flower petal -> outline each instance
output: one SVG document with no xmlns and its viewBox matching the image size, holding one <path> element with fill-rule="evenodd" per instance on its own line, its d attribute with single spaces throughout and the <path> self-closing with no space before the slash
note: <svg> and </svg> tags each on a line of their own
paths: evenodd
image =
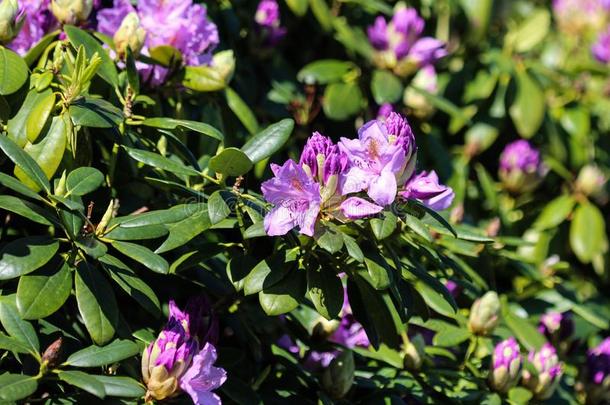
<svg viewBox="0 0 610 405">
<path fill-rule="evenodd" d="M 185 373 L 180 380 L 180 388 L 188 393 L 196 405 L 220 404 L 220 398 L 210 391 L 218 388 L 225 382 L 227 377 L 224 369 L 212 366 L 217 358 L 215 347 L 207 342 L 203 349 L 194 357 L 190 367 Z"/>
<path fill-rule="evenodd" d="M 277 236 L 284 235 L 287 233 L 297 225 L 292 212 L 287 208 L 281 205 L 277 205 L 264 217 L 264 224 L 265 232 L 270 236 Z"/>
<path fill-rule="evenodd" d="M 350 219 L 358 219 L 374 215 L 378 213 L 383 210 L 383 207 L 379 206 L 361 198 L 357 197 L 351 197 L 342 202 L 341 207 L 340 207 L 344 216 Z"/>
<path fill-rule="evenodd" d="M 368 193 L 375 203 L 385 206 L 391 204 L 395 199 L 397 192 L 397 185 L 394 173 L 388 171 L 384 171 L 369 184 Z"/>
</svg>

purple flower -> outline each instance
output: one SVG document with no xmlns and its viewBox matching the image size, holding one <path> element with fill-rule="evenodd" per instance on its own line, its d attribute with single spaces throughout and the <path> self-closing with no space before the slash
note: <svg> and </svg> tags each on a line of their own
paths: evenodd
<svg viewBox="0 0 610 405">
<path fill-rule="evenodd" d="M 447 289 L 452 296 L 453 298 L 457 298 L 461 291 L 461 286 L 457 283 L 451 280 L 446 280 L 444 284 Z"/>
<path fill-rule="evenodd" d="M 596 60 L 602 63 L 606 64 L 610 63 L 610 27 L 609 27 L 600 34 L 596 42 L 592 47 L 592 52 Z"/>
<path fill-rule="evenodd" d="M 100 10 L 97 15 L 99 32 L 111 36 L 118 30 L 124 18 L 131 12 L 136 12 L 140 20 L 140 27 L 146 31 L 146 41 L 141 53 L 148 56 L 150 49 L 165 45 L 174 47 L 182 53 L 183 62 L 187 65 L 200 65 L 209 64 L 212 59 L 212 52 L 220 42 L 216 25 L 208 19 L 206 8 L 199 4 L 193 4 L 191 0 L 142 0 L 137 3 L 137 8 L 133 7 L 128 0 L 114 0 L 114 7 Z M 150 81 L 154 85 L 161 85 L 166 78 L 168 71 L 165 67 L 138 63 L 138 69 L 145 79 Z"/>
<path fill-rule="evenodd" d="M 536 149 L 526 140 L 518 140 L 507 145 L 504 149 L 500 157 L 500 164 L 499 175 L 505 187 L 512 192 L 524 192 L 533 190 L 537 187 L 546 173 L 546 169 L 542 163 L 540 156 L 540 152 Z"/>
<path fill-rule="evenodd" d="M 144 382 L 147 386 L 146 401 L 161 400 L 173 396 L 182 390 L 188 393 L 195 404 L 220 404 L 220 398 L 210 391 L 221 386 L 226 379 L 226 373 L 223 369 L 212 366 L 216 360 L 216 350 L 211 343 L 200 340 L 193 334 L 199 321 L 197 315 L 204 312 L 190 308 L 183 312 L 171 300 L 170 305 L 170 315 L 167 326 L 160 333 L 156 340 L 145 349 L 142 358 L 142 373 Z"/>
<path fill-rule="evenodd" d="M 377 120 L 384 120 L 388 118 L 390 114 L 390 113 L 394 112 L 394 109 L 392 104 L 388 103 L 383 103 L 380 107 L 377 113 Z"/>
<path fill-rule="evenodd" d="M 538 328 L 539 332 L 543 334 L 551 341 L 562 341 L 567 339 L 574 333 L 574 323 L 570 314 L 570 313 L 549 312 L 541 316 Z"/>
<path fill-rule="evenodd" d="M 396 196 L 398 184 L 402 184 L 411 174 L 415 164 L 416 148 L 414 136 L 405 118 L 395 113 L 391 113 L 385 121 L 373 120 L 364 125 L 358 132 L 359 138 L 354 140 L 342 138 L 338 146 L 347 156 L 349 163 L 349 167 L 343 179 L 341 190 L 343 195 L 365 190 L 375 203 L 384 206 L 393 202 Z"/>
<path fill-rule="evenodd" d="M 587 364 L 589 379 L 594 384 L 599 385 L 605 382 L 610 375 L 610 336 L 602 341 L 599 345 L 587 352 Z"/>
<path fill-rule="evenodd" d="M 8 45 L 8 47 L 21 55 L 25 55 L 42 37 L 54 29 L 58 27 L 57 22 L 51 13 L 49 8 L 50 4 L 50 0 L 19 0 L 20 13 L 24 19 L 23 24 L 19 33 Z"/>
<path fill-rule="evenodd" d="M 364 199 L 357 197 L 349 197 L 341 203 L 340 207 L 343 214 L 346 218 L 351 219 L 359 219 L 371 216 L 376 214 L 382 211 L 383 207 L 372 203 Z"/>
<path fill-rule="evenodd" d="M 504 393 L 516 385 L 519 379 L 522 359 L 520 352 L 520 347 L 514 338 L 511 337 L 497 344 L 493 352 L 491 368 L 489 376 L 490 386 L 496 391 Z"/>
<path fill-rule="evenodd" d="M 450 187 L 440 184 L 437 174 L 433 171 L 428 172 L 424 171 L 415 175 L 404 185 L 404 190 L 399 193 L 404 198 L 411 199 L 415 199 L 421 202 L 428 207 L 435 210 L 443 210 L 447 208 L 452 204 L 455 194 Z"/>
<path fill-rule="evenodd" d="M 339 151 L 339 149 L 329 138 L 322 135 L 318 132 L 314 132 L 312 136 L 307 141 L 301 155 L 299 164 L 315 179 L 322 184 L 326 184 L 330 176 L 337 174 L 344 170 L 347 164 L 347 157 Z"/>
<path fill-rule="evenodd" d="M 413 73 L 416 69 L 435 62 L 447 54 L 442 41 L 429 37 L 421 37 L 424 29 L 424 20 L 420 17 L 415 9 L 402 6 L 397 9 L 389 24 L 383 16 L 378 16 L 372 25 L 367 28 L 367 32 L 370 43 L 375 50 L 374 61 L 378 67 L 393 69 L 396 74 L 403 76 Z"/>
<path fill-rule="evenodd" d="M 277 44 L 282 39 L 286 33 L 286 28 L 281 26 L 279 5 L 276 0 L 261 0 L 259 4 L 254 18 L 264 38 L 266 45 L 272 46 Z"/>
<path fill-rule="evenodd" d="M 210 342 L 213 344 L 217 343 L 219 333 L 218 318 L 213 315 L 210 300 L 204 296 L 197 296 L 199 297 L 189 299 L 183 312 L 171 299 L 169 303 L 169 314 L 170 322 L 174 321 L 182 325 L 189 337 L 195 337 L 200 342 Z"/>
<path fill-rule="evenodd" d="M 544 400 L 549 398 L 553 393 L 559 383 L 562 373 L 562 363 L 560 363 L 555 349 L 551 344 L 546 342 L 539 351 L 531 351 L 528 356 L 528 360 L 534 367 L 537 373 L 533 374 L 528 370 L 524 368 L 523 373 L 523 383 L 534 395 L 537 399 Z"/>
<path fill-rule="evenodd" d="M 320 209 L 321 200 L 319 184 L 310 177 L 303 168 L 291 160 L 287 160 L 283 166 L 273 165 L 271 167 L 275 177 L 264 182 L 261 187 L 264 198 L 276 206 L 265 216 L 264 226 L 268 235 L 272 236 L 283 235 L 295 227 L 299 227 L 300 233 L 310 236 L 314 235 L 314 228 Z"/>
</svg>

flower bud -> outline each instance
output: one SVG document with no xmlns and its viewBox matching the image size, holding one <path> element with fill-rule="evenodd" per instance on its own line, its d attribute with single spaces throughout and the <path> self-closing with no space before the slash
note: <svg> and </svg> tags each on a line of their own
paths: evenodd
<svg viewBox="0 0 610 405">
<path fill-rule="evenodd" d="M 471 309 L 469 321 L 469 327 L 472 332 L 479 335 L 486 335 L 492 332 L 499 322 L 500 302 L 497 293 L 493 291 L 490 291 L 475 301 Z"/>
<path fill-rule="evenodd" d="M 425 344 L 423 336 L 421 334 L 417 334 L 406 343 L 403 348 L 404 358 L 404 365 L 406 369 L 414 371 L 418 371 L 422 366 L 425 355 Z"/>
<path fill-rule="evenodd" d="M 587 352 L 586 371 L 586 380 L 585 384 L 587 396 L 587 404 L 600 405 L 610 403 L 610 338 L 606 338 L 602 343 Z"/>
<path fill-rule="evenodd" d="M 18 14 L 19 16 L 19 8 L 17 0 L 3 0 L 0 3 L 0 44 L 6 44 L 12 41 L 16 37 L 19 32 L 20 27 L 23 20 L 19 21 Z"/>
<path fill-rule="evenodd" d="M 596 165 L 585 165 L 580 171 L 576 181 L 576 187 L 579 191 L 588 196 L 597 197 L 603 194 L 605 185 L 607 180 L 606 176 L 603 173 Z"/>
<path fill-rule="evenodd" d="M 525 140 L 518 140 L 506 146 L 500 157 L 500 163 L 499 176 L 505 188 L 509 191 L 515 193 L 522 193 L 532 191 L 539 185 L 546 173 L 546 169 L 541 162 L 539 151 L 531 146 L 529 142 Z"/>
<path fill-rule="evenodd" d="M 84 22 L 88 19 L 93 7 L 93 0 L 52 0 L 51 5 L 51 10 L 54 15 L 61 24 L 68 24 L 73 25 Z"/>
<path fill-rule="evenodd" d="M 414 110 L 415 115 L 421 118 L 425 118 L 433 113 L 435 109 L 426 96 L 420 92 L 416 91 L 413 87 L 420 89 L 424 90 L 431 94 L 436 95 L 438 92 L 438 78 L 435 70 L 432 65 L 428 65 L 419 70 L 417 74 L 414 77 L 412 82 L 413 88 L 410 86 L 405 90 L 403 100 L 404 104 Z"/>
<path fill-rule="evenodd" d="M 562 365 L 559 361 L 554 347 L 549 343 L 545 343 L 539 351 L 534 351 L 530 352 L 528 359 L 535 369 L 535 374 L 527 369 L 523 369 L 523 383 L 534 395 L 538 400 L 545 400 L 552 396 L 561 378 L 562 372 Z"/>
<path fill-rule="evenodd" d="M 48 368 L 53 368 L 60 364 L 63 352 L 62 347 L 63 343 L 63 339 L 61 336 L 55 340 L 51 345 L 49 345 L 42 355 L 42 362 L 45 363 Z"/>
<path fill-rule="evenodd" d="M 561 342 L 568 340 L 574 332 L 574 323 L 570 314 L 570 313 L 549 312 L 541 316 L 538 328 L 539 332 L 545 335 L 549 341 L 557 345 Z"/>
<path fill-rule="evenodd" d="M 320 315 L 315 321 L 314 326 L 312 330 L 312 337 L 317 338 L 324 340 L 331 336 L 338 328 L 341 323 L 337 320 L 328 320 Z"/>
<path fill-rule="evenodd" d="M 505 393 L 517 384 L 520 376 L 521 359 L 520 348 L 515 339 L 512 337 L 499 343 L 495 348 L 493 353 L 489 376 L 489 383 L 492 389 L 498 392 Z"/>
<path fill-rule="evenodd" d="M 355 367 L 352 350 L 346 350 L 333 359 L 329 366 L 324 371 L 322 375 L 322 384 L 326 392 L 334 399 L 339 399 L 345 396 L 349 391 L 353 384 Z"/>
<path fill-rule="evenodd" d="M 114 35 L 114 41 L 116 52 L 120 55 L 124 55 L 128 48 L 131 49 L 132 53 L 137 56 L 144 45 L 147 33 L 140 25 L 140 21 L 136 12 L 130 12 L 123 20 L 119 28 Z"/>
</svg>

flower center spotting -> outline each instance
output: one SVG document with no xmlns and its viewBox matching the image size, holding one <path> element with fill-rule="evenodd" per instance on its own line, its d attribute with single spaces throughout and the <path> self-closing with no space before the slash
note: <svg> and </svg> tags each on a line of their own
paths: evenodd
<svg viewBox="0 0 610 405">
<path fill-rule="evenodd" d="M 506 346 L 503 351 L 503 356 L 507 358 L 509 358 L 513 355 L 513 351 L 511 347 L 507 346 Z"/>
<path fill-rule="evenodd" d="M 303 191 L 303 186 L 300 181 L 297 177 L 292 177 L 290 184 L 297 190 L 299 191 Z"/>
</svg>

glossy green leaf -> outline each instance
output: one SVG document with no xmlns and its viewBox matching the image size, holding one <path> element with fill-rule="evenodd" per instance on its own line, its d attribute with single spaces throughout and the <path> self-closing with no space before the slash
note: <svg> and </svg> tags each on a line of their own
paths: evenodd
<svg viewBox="0 0 610 405">
<path fill-rule="evenodd" d="M 8 136 L 20 147 L 23 148 L 28 141 L 27 132 L 26 128 L 34 112 L 44 101 L 54 97 L 51 89 L 39 92 L 32 88 L 27 94 L 25 99 L 14 117 L 8 120 L 7 127 Z"/>
<path fill-rule="evenodd" d="M 361 110 L 363 103 L 363 98 L 361 90 L 356 82 L 350 82 L 348 83 L 333 83 L 327 86 L 325 90 L 322 104 L 325 115 L 331 119 L 339 121 L 344 120 L 356 114 Z"/>
<path fill-rule="evenodd" d="M 344 244 L 346 248 L 349 255 L 354 259 L 359 262 L 364 262 L 364 255 L 356 240 L 343 232 L 342 237 L 343 235 Z"/>
<path fill-rule="evenodd" d="M 43 92 L 44 96 L 32 109 L 26 120 L 25 125 L 26 138 L 30 142 L 35 142 L 45 126 L 52 111 L 55 106 L 56 98 L 55 94 L 52 92 Z"/>
<path fill-rule="evenodd" d="M 126 150 L 130 157 L 146 165 L 159 169 L 169 171 L 178 175 L 193 176 L 198 176 L 200 173 L 192 167 L 189 167 L 178 161 L 168 158 L 157 153 L 125 147 Z"/>
<path fill-rule="evenodd" d="M 51 225 L 51 222 L 47 219 L 50 214 L 44 211 L 36 205 L 13 196 L 7 195 L 0 195 L 0 208 L 14 213 L 37 223 L 44 225 Z"/>
<path fill-rule="evenodd" d="M 134 398 L 139 398 L 144 396 L 146 392 L 144 386 L 133 378 L 122 376 L 93 375 L 91 376 L 103 384 L 105 392 L 107 396 Z"/>
<path fill-rule="evenodd" d="M 206 204 L 194 203 L 192 204 L 179 204 L 165 210 L 160 210 L 152 211 L 137 215 L 121 218 L 120 227 L 131 228 L 154 225 L 164 225 L 178 222 L 207 208 Z"/>
<path fill-rule="evenodd" d="M 85 127 L 100 128 L 107 128 L 118 127 L 124 119 L 122 111 L 106 100 L 100 99 L 96 99 L 85 97 L 71 104 L 69 108 L 70 115 L 74 124 Z"/>
<path fill-rule="evenodd" d="M 40 201 L 44 200 L 40 196 L 15 178 L 4 173 L 0 173 L 0 184 L 26 197 Z"/>
<path fill-rule="evenodd" d="M 83 45 L 88 59 L 96 53 L 101 58 L 102 62 L 97 72 L 97 74 L 109 84 L 114 87 L 117 87 L 118 83 L 118 75 L 114 63 L 102 46 L 96 39 L 85 31 L 70 25 L 65 25 L 63 28 L 68 38 L 74 47 L 77 48 L 81 45 Z"/>
<path fill-rule="evenodd" d="M 467 328 L 461 327 L 457 327 L 449 324 L 443 323 L 443 326 L 437 332 L 434 336 L 433 341 L 434 346 L 455 347 L 467 340 L 472 336 L 471 332 Z"/>
<path fill-rule="evenodd" d="M 174 223 L 169 226 L 169 235 L 165 241 L 155 250 L 155 253 L 163 253 L 174 249 L 184 245 L 203 232 L 211 227 L 211 223 L 207 211 L 207 207 L 206 207 L 194 212 L 188 217 L 179 222 Z"/>
<path fill-rule="evenodd" d="M 330 31 L 332 28 L 332 22 L 334 18 L 328 5 L 326 0 L 309 0 L 311 10 L 315 17 L 319 22 L 321 27 L 326 31 Z"/>
<path fill-rule="evenodd" d="M 531 50 L 541 42 L 545 38 L 549 31 L 551 24 L 551 16 L 548 10 L 544 9 L 538 9 L 529 14 L 528 18 L 507 36 L 507 40 L 511 41 L 514 47 L 517 52 L 526 52 Z"/>
<path fill-rule="evenodd" d="M 6 95 L 14 93 L 22 87 L 28 79 L 28 67 L 20 56 L 10 49 L 4 47 L 0 47 L 0 95 Z"/>
<path fill-rule="evenodd" d="M 231 208 L 227 202 L 231 203 L 236 202 L 236 198 L 232 193 L 225 192 L 218 190 L 211 194 L 208 200 L 208 210 L 210 221 L 213 225 L 218 223 L 227 217 L 231 212 Z M 225 202 L 225 198 L 227 199 Z"/>
<path fill-rule="evenodd" d="M 106 394 L 103 383 L 91 375 L 77 370 L 72 370 L 66 371 L 62 370 L 57 374 L 60 380 L 83 390 L 99 398 L 104 398 Z"/>
<path fill-rule="evenodd" d="M 367 252 L 364 259 L 365 265 L 371 280 L 371 284 L 375 289 L 380 290 L 386 289 L 390 286 L 392 279 L 392 270 L 385 259 L 379 254 L 375 252 Z"/>
<path fill-rule="evenodd" d="M 232 88 L 228 87 L 225 91 L 226 100 L 229 107 L 248 131 L 250 134 L 254 134 L 259 130 L 258 123 L 256 117 L 245 101 Z"/>
<path fill-rule="evenodd" d="M 317 268 L 311 267 L 307 271 L 307 293 L 319 314 L 329 320 L 337 317 L 343 305 L 343 287 L 340 279 L 332 269 L 321 267 Z"/>
<path fill-rule="evenodd" d="M 96 344 L 101 345 L 107 342 L 114 336 L 116 327 L 118 320 L 118 306 L 111 286 L 99 270 L 81 263 L 77 268 L 75 280 L 75 291 L 79 312 L 92 339 Z"/>
<path fill-rule="evenodd" d="M 0 399 L 4 403 L 11 403 L 15 401 L 22 400 L 26 398 L 35 392 L 38 386 L 37 378 L 26 375 L 5 373 L 0 376 Z"/>
<path fill-rule="evenodd" d="M 297 79 L 308 84 L 312 84 L 316 83 L 321 84 L 326 84 L 341 81 L 344 77 L 346 75 L 355 68 L 354 64 L 350 62 L 330 59 L 326 59 L 313 62 L 303 67 L 297 74 Z"/>
<path fill-rule="evenodd" d="M 308 0 L 286 0 L 286 3 L 291 10 L 294 14 L 301 17 L 305 15 L 308 9 Z"/>
<path fill-rule="evenodd" d="M 267 127 L 267 128 L 250 138 L 241 149 L 250 159 L 255 164 L 269 157 L 282 148 L 289 138 L 294 128 L 294 121 L 291 119 L 284 119 Z"/>
<path fill-rule="evenodd" d="M 28 345 L 13 337 L 7 335 L 1 332 L 0 333 L 0 350 L 10 351 L 14 353 L 29 353 L 31 349 Z"/>
<path fill-rule="evenodd" d="M 224 89 L 227 85 L 226 80 L 222 72 L 209 66 L 185 66 L 185 72 L 182 84 L 186 87 L 195 91 L 208 92 L 218 91 Z"/>
<path fill-rule="evenodd" d="M 16 303 L 19 312 L 24 319 L 37 319 L 44 318 L 56 312 L 66 301 L 70 295 L 72 287 L 72 274 L 69 266 L 67 262 L 63 262 L 59 266 L 23 276 L 20 278 L 17 290 Z"/>
<path fill-rule="evenodd" d="M 371 83 L 371 89 L 374 99 L 377 104 L 390 103 L 395 103 L 401 98 L 403 91 L 403 87 L 401 81 L 397 77 L 387 70 L 374 70 Z"/>
<path fill-rule="evenodd" d="M 221 141 L 223 140 L 223 135 L 219 130 L 208 124 L 195 121 L 183 120 L 160 117 L 153 118 L 148 118 L 143 121 L 141 125 L 170 130 L 178 128 L 182 128 L 206 135 Z"/>
<path fill-rule="evenodd" d="M 571 195 L 561 195 L 550 202 L 546 205 L 534 223 L 533 228 L 540 230 L 551 229 L 561 224 L 571 213 L 576 202 Z"/>
<path fill-rule="evenodd" d="M 536 134 L 543 122 L 546 110 L 544 93 L 540 86 L 530 75 L 525 69 L 519 69 L 516 74 L 516 82 L 517 90 L 515 98 L 509 109 L 509 113 L 514 123 L 517 130 L 522 137 L 529 138 Z"/>
<path fill-rule="evenodd" d="M 162 274 L 167 274 L 169 267 L 168 262 L 162 257 L 156 254 L 146 247 L 141 245 L 128 242 L 114 241 L 111 245 L 120 252 L 153 271 Z"/>
<path fill-rule="evenodd" d="M 321 247 L 330 253 L 336 253 L 342 249 L 344 240 L 342 234 L 337 227 L 329 223 L 324 226 L 320 227 L 321 228 L 315 235 L 316 243 Z"/>
<path fill-rule="evenodd" d="M 81 167 L 69 173 L 66 180 L 66 196 L 70 194 L 80 196 L 87 194 L 97 189 L 104 181 L 104 175 L 97 169 L 90 167 Z"/>
<path fill-rule="evenodd" d="M 514 334 L 520 343 L 524 345 L 526 349 L 533 350 L 539 350 L 546 341 L 545 337 L 539 332 L 535 326 L 526 319 L 520 317 L 513 313 L 513 312 L 509 307 L 505 300 L 502 301 L 502 317 L 504 321 Z"/>
<path fill-rule="evenodd" d="M 17 340 L 28 348 L 28 351 L 36 356 L 40 349 L 40 346 L 37 334 L 32 324 L 26 321 L 21 318 L 15 304 L 9 300 L 0 301 L 0 322 L 5 331 L 13 338 Z"/>
<path fill-rule="evenodd" d="M 231 147 L 222 150 L 219 154 L 210 159 L 208 167 L 215 172 L 230 176 L 239 176 L 244 174 L 251 170 L 253 166 L 253 163 L 245 153 L 239 149 Z"/>
<path fill-rule="evenodd" d="M 20 170 L 28 176 L 28 178 L 33 180 L 40 189 L 50 192 L 50 184 L 45 174 L 36 161 L 22 149 L 7 137 L 0 135 L 0 147 L 3 151 L 15 164 Z"/>
<path fill-rule="evenodd" d="M 586 202 L 580 204 L 575 210 L 570 229 L 570 245 L 573 251 L 581 262 L 588 263 L 597 255 L 604 252 L 608 249 L 608 242 L 605 230 L 605 221 L 603 215 L 597 207 L 590 203 Z"/>
<path fill-rule="evenodd" d="M 392 212 L 387 212 L 384 214 L 384 218 L 374 218 L 370 220 L 370 225 L 373 232 L 376 238 L 380 240 L 384 239 L 388 237 L 393 233 L 396 228 L 397 224 L 397 218 Z"/>
<path fill-rule="evenodd" d="M 264 288 L 259 294 L 259 301 L 262 308 L 265 313 L 270 316 L 275 316 L 287 313 L 295 309 L 298 305 L 305 292 L 306 285 L 304 272 L 291 274 L 281 280 L 269 288 Z"/>
<path fill-rule="evenodd" d="M 129 340 L 123 340 L 117 339 L 104 346 L 97 346 L 93 345 L 78 351 L 70 355 L 65 362 L 68 365 L 76 367 L 96 367 L 111 364 L 139 354 L 139 346 L 135 343 Z"/>
<path fill-rule="evenodd" d="M 27 237 L 16 240 L 5 245 L 0 252 L 0 280 L 6 280 L 30 273 L 46 264 L 55 255 L 59 248 L 58 241 L 45 237 Z"/>
</svg>

